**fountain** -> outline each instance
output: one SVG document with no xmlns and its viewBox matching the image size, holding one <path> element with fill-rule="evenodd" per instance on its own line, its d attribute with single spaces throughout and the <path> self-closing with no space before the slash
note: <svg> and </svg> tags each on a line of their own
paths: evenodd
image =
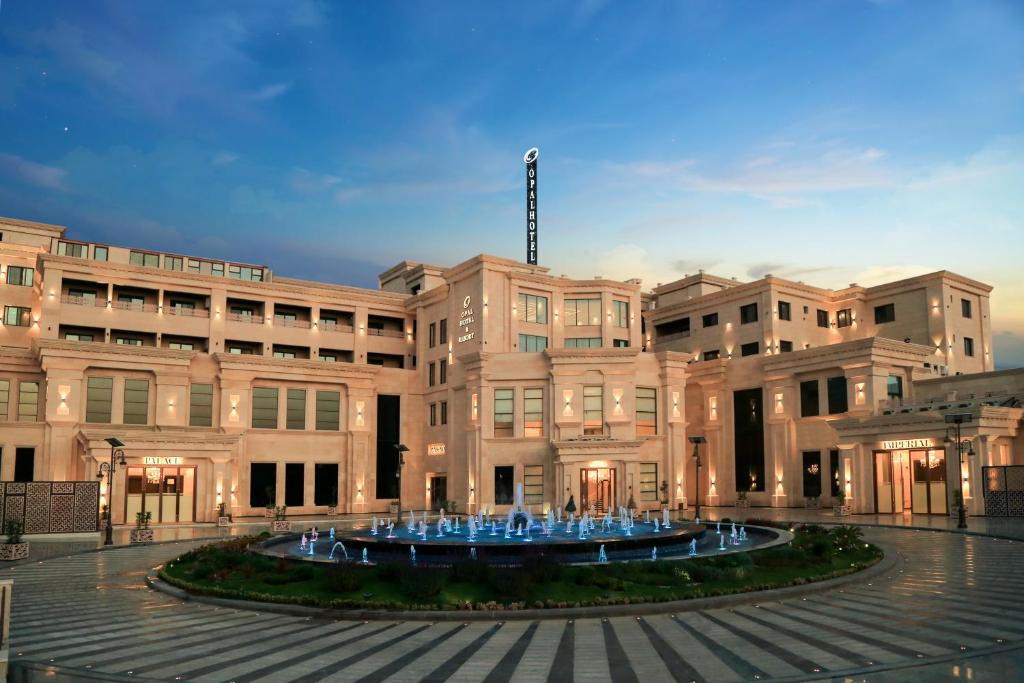
<svg viewBox="0 0 1024 683">
<path fill-rule="evenodd" d="M 376 536 L 378 532 L 377 529 L 377 519 L 374 515 L 372 518 L 371 525 L 371 534 L 375 536 Z"/>
<path fill-rule="evenodd" d="M 657 560 L 657 546 L 653 546 L 655 547 L 652 547 L 651 558 L 652 562 Z"/>
<path fill-rule="evenodd" d="M 651 522 L 650 514 L 650 510 L 645 510 L 644 513 L 644 523 L 650 524 Z"/>
<path fill-rule="evenodd" d="M 348 561 L 349 557 L 346 549 L 343 543 L 339 542 L 335 542 L 332 548 L 328 557 L 329 560 L 333 560 L 335 551 L 340 547 L 344 555 L 346 561 Z"/>
<path fill-rule="evenodd" d="M 363 548 L 362 553 L 362 557 L 361 564 L 365 565 L 369 563 L 368 560 L 368 550 L 367 548 Z"/>
<path fill-rule="evenodd" d="M 716 524 L 716 533 L 721 534 L 721 521 L 718 521 Z"/>
<path fill-rule="evenodd" d="M 496 528 L 495 523 L 492 518 L 490 524 L 490 529 L 491 527 L 490 535 L 495 537 L 496 533 Z"/>
<path fill-rule="evenodd" d="M 318 541 L 319 535 L 317 528 L 314 526 L 311 531 L 311 536 L 310 538 L 312 543 L 314 543 Z"/>
<path fill-rule="evenodd" d="M 723 534 L 719 533 L 719 550 L 726 550 L 725 540 L 725 536 Z"/>
<path fill-rule="evenodd" d="M 604 543 L 600 545 L 598 556 L 598 563 L 607 563 L 608 561 Z"/>
<path fill-rule="evenodd" d="M 427 540 L 427 527 L 426 522 L 421 520 L 419 524 L 419 535 L 422 540 L 425 541 Z"/>
<path fill-rule="evenodd" d="M 315 543 L 311 542 L 310 542 L 308 546 L 308 555 L 310 556 L 314 556 L 315 552 Z"/>
<path fill-rule="evenodd" d="M 467 540 L 471 541 L 475 540 L 476 533 L 477 529 L 477 521 L 474 516 L 470 515 L 468 518 L 468 538 Z"/>
<path fill-rule="evenodd" d="M 471 547 L 469 553 L 470 559 L 472 560 L 476 560 L 477 558 L 477 552 L 475 547 Z"/>
<path fill-rule="evenodd" d="M 436 528 L 437 530 L 437 538 L 444 538 L 444 525 L 445 519 L 442 517 L 438 519 Z"/>
<path fill-rule="evenodd" d="M 336 528 L 332 527 L 329 530 L 329 537 L 332 542 L 334 541 L 335 537 L 335 529 Z"/>
<path fill-rule="evenodd" d="M 454 531 L 454 533 L 457 534 L 461 533 L 460 527 L 459 518 L 457 515 L 455 518 Z"/>
<path fill-rule="evenodd" d="M 307 538 L 305 533 L 303 533 L 301 537 L 300 545 L 300 549 L 305 550 L 307 546 Z"/>
<path fill-rule="evenodd" d="M 741 526 L 740 528 L 739 535 L 739 540 L 744 543 L 747 539 L 747 534 L 745 528 L 746 527 Z"/>
<path fill-rule="evenodd" d="M 411 545 L 410 546 L 409 550 L 410 556 L 410 560 L 413 565 L 417 564 L 416 563 L 416 550 L 415 546 Z"/>
<path fill-rule="evenodd" d="M 666 529 L 671 529 L 671 517 L 670 512 L 668 506 L 663 509 L 663 521 L 662 526 Z"/>
<path fill-rule="evenodd" d="M 387 538 L 389 539 L 393 539 L 395 538 L 394 531 L 394 524 L 393 522 L 389 520 L 388 527 L 388 533 Z"/>
<path fill-rule="evenodd" d="M 659 521 L 656 517 L 654 520 L 654 531 L 655 533 L 659 533 L 661 529 L 660 528 Z"/>
<path fill-rule="evenodd" d="M 410 533 L 414 533 L 416 529 L 416 521 L 414 511 L 410 510 L 408 519 L 407 528 Z"/>
<path fill-rule="evenodd" d="M 688 556 L 693 557 L 697 556 L 697 539 L 692 539 L 689 544 Z"/>
</svg>

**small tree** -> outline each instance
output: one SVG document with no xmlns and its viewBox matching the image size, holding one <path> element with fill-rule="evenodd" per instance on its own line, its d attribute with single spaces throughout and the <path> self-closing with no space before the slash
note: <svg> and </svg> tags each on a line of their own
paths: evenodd
<svg viewBox="0 0 1024 683">
<path fill-rule="evenodd" d="M 574 501 L 574 496 L 570 493 L 570 497 L 565 507 L 565 512 L 570 513 L 575 513 L 577 509 L 576 505 Z"/>
<path fill-rule="evenodd" d="M 4 528 L 7 538 L 6 543 L 11 545 L 21 543 L 24 526 L 20 520 L 8 520 Z"/>
</svg>

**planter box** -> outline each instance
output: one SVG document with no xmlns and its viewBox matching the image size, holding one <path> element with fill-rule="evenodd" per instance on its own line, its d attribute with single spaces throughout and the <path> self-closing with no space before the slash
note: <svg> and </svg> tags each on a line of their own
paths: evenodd
<svg viewBox="0 0 1024 683">
<path fill-rule="evenodd" d="M 814 497 L 806 497 L 805 500 L 805 509 L 820 509 L 821 505 L 820 498 Z"/>
<path fill-rule="evenodd" d="M 851 509 L 850 505 L 846 504 L 837 504 L 833 506 L 833 511 L 835 516 L 849 516 L 851 513 Z"/>
<path fill-rule="evenodd" d="M 154 530 L 146 528 L 136 528 L 130 530 L 130 542 L 133 544 L 149 542 L 153 542 L 154 538 Z"/>
<path fill-rule="evenodd" d="M 29 542 L 21 542 L 12 544 L 4 543 L 0 543 L 0 561 L 11 561 L 25 559 L 29 557 Z"/>
<path fill-rule="evenodd" d="M 274 533 L 289 533 L 291 530 L 291 523 L 286 520 L 275 520 L 271 522 L 271 531 Z"/>
<path fill-rule="evenodd" d="M 217 527 L 229 527 L 231 523 L 230 517 L 224 516 L 219 516 L 217 519 Z"/>
</svg>

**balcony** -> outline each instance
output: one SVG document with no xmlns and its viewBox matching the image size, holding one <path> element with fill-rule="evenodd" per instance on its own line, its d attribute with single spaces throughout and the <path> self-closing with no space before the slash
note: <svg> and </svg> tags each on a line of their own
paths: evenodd
<svg viewBox="0 0 1024 683">
<path fill-rule="evenodd" d="M 201 318 L 209 318 L 210 314 L 209 310 L 204 308 L 192 308 L 173 305 L 169 307 L 165 307 L 165 312 L 169 314 L 182 317 Z"/>
<path fill-rule="evenodd" d="M 61 303 L 78 306 L 101 307 L 105 307 L 106 303 L 105 299 L 99 299 L 93 295 L 91 296 L 86 294 L 74 295 L 67 294 L 61 296 Z"/>
<path fill-rule="evenodd" d="M 368 328 L 366 331 L 368 335 L 401 339 L 405 336 L 402 330 L 385 329 L 375 328 Z"/>
<path fill-rule="evenodd" d="M 273 325 L 277 327 L 303 329 L 311 329 L 311 323 L 309 320 L 293 319 L 275 314 L 273 321 Z"/>
<path fill-rule="evenodd" d="M 225 316 L 228 321 L 244 323 L 250 323 L 260 325 L 264 324 L 264 317 L 261 315 L 257 315 L 246 313 L 230 312 Z"/>
</svg>

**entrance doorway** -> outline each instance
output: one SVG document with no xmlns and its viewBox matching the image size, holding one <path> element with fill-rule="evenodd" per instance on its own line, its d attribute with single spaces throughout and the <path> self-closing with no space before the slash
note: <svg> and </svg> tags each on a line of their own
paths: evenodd
<svg viewBox="0 0 1024 683">
<path fill-rule="evenodd" d="M 127 492 L 125 504 L 125 521 L 129 524 L 134 523 L 138 512 L 151 512 L 151 523 L 173 523 L 192 522 L 195 518 L 195 467 L 129 467 L 127 475 Z"/>
<path fill-rule="evenodd" d="M 615 468 L 582 468 L 580 477 L 581 485 L 581 512 L 588 510 L 593 507 L 599 512 L 605 512 L 615 509 Z"/>
<path fill-rule="evenodd" d="M 430 511 L 437 511 L 447 499 L 447 476 L 432 476 L 430 479 Z"/>
<path fill-rule="evenodd" d="M 948 514 L 947 500 L 946 473 L 944 450 L 938 449 L 924 450 L 876 451 L 874 455 L 876 512 L 882 514 L 902 513 L 925 514 Z"/>
</svg>

